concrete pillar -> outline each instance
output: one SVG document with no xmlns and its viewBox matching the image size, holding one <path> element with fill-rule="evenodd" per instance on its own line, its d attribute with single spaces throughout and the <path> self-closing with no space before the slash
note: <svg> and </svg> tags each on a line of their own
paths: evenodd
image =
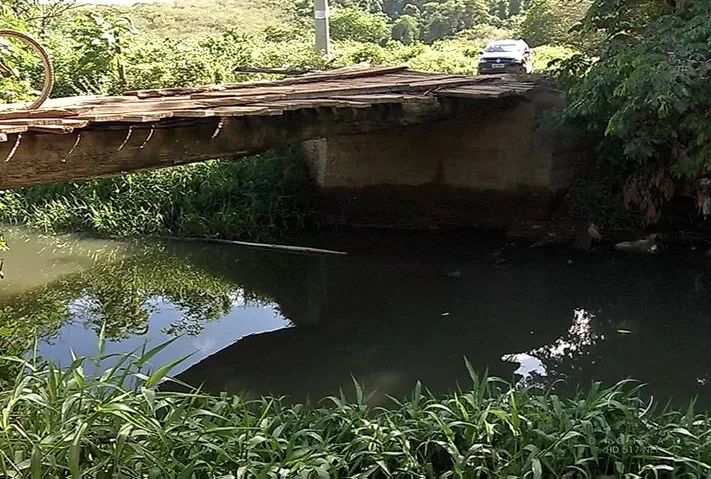
<svg viewBox="0 0 711 479">
<path fill-rule="evenodd" d="M 329 21 L 329 9 L 328 0 L 315 0 L 314 5 L 315 30 L 316 32 L 316 49 L 318 52 L 323 54 L 326 59 L 330 59 L 330 44 Z"/>
<path fill-rule="evenodd" d="M 314 179 L 322 189 L 324 204 L 333 220 L 347 224 L 368 224 L 382 226 L 428 226 L 440 224 L 461 225 L 509 223 L 529 218 L 546 217 L 549 203 L 571 182 L 577 164 L 583 162 L 590 150 L 574 138 L 541 126 L 541 120 L 564 105 L 562 93 L 543 89 L 515 104 L 491 103 L 471 103 L 471 114 L 457 118 L 359 135 L 336 136 L 308 142 L 304 145 Z"/>
</svg>

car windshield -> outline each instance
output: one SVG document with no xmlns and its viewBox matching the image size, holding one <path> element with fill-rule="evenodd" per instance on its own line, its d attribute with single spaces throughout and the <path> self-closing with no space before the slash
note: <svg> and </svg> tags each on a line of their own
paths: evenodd
<svg viewBox="0 0 711 479">
<path fill-rule="evenodd" d="M 492 44 L 488 46 L 485 51 L 488 52 L 515 52 L 521 50 L 520 45 L 515 43 L 498 43 L 496 44 Z"/>
</svg>

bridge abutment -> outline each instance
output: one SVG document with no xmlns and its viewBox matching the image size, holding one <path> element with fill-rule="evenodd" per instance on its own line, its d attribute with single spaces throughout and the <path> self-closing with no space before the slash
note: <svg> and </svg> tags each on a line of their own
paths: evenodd
<svg viewBox="0 0 711 479">
<path fill-rule="evenodd" d="M 576 135 L 555 131 L 545 124 L 547 119 L 564 105 L 562 92 L 540 88 L 516 102 L 496 102 L 477 100 L 456 100 L 471 103 L 471 108 L 456 108 L 467 113 L 454 118 L 364 134 L 335 136 L 304 142 L 313 177 L 322 190 L 324 212 L 336 223 L 402 227 L 460 226 L 482 225 L 512 228 L 517 222 L 548 217 L 555 200 L 573 179 L 576 171 L 585 162 L 590 150 Z"/>
</svg>

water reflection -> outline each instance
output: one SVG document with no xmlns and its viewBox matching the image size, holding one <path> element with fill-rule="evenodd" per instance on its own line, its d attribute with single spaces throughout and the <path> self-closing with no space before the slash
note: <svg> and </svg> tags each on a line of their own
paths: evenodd
<svg viewBox="0 0 711 479">
<path fill-rule="evenodd" d="M 566 379 L 565 375 L 560 371 L 562 363 L 580 361 L 582 355 L 589 355 L 591 348 L 598 339 L 593 329 L 594 314 L 583 309 L 576 309 L 573 313 L 573 321 L 565 336 L 559 338 L 551 344 L 539 347 L 525 353 L 507 354 L 502 357 L 503 361 L 520 364 L 515 374 L 521 377 L 520 383 L 527 385 L 540 385 L 544 383 L 543 378 L 549 383 L 551 376 L 555 379 Z M 602 335 L 599 339 L 604 340 Z"/>
<path fill-rule="evenodd" d="M 437 393 L 468 384 L 465 357 L 479 370 L 513 380 L 546 385 L 562 378 L 571 388 L 597 379 L 609 383 L 631 376 L 650 383 L 654 394 L 686 400 L 697 394 L 710 405 L 708 348 L 711 344 L 711 297 L 704 286 L 709 277 L 699 256 L 658 256 L 652 259 L 617 255 L 573 255 L 567 251 L 547 251 L 508 243 L 502 238 L 468 234 L 406 234 L 364 232 L 307 238 L 302 244 L 350 251 L 347 257 L 306 256 L 241 248 L 188 243 L 77 246 L 79 265 L 70 254 L 56 260 L 52 254 L 19 275 L 28 275 L 0 292 L 0 345 L 7 353 L 27 349 L 36 331 L 44 340 L 39 350 L 44 357 L 67 361 L 70 347 L 79 355 L 95 351 L 97 333 L 105 323 L 111 352 L 129 351 L 148 340 L 154 343 L 180 336 L 155 362 L 163 364 L 192 353 L 179 372 L 182 380 L 209 390 L 288 395 L 300 400 L 320 397 L 350 388 L 352 374 L 376 392 L 375 401 L 385 402 L 387 395 L 406 395 L 418 379 Z M 6 257 L 13 268 L 24 260 L 15 247 Z M 61 264 L 75 264 L 64 271 Z"/>
<path fill-rule="evenodd" d="M 163 365 L 187 357 L 185 361 L 179 364 L 173 372 L 177 374 L 235 342 L 256 332 L 269 332 L 290 327 L 291 323 L 269 308 L 250 306 L 243 303 L 237 306 L 217 320 L 203 324 L 198 335 L 190 334 L 182 335 L 168 347 L 156 355 L 152 361 L 155 365 Z M 134 335 L 124 339 L 108 341 L 105 346 L 105 354 L 117 354 L 142 348 L 146 342 L 153 345 L 160 344 L 175 338 L 174 327 L 174 318 L 182 313 L 173 303 L 162 298 L 153 298 L 146 307 L 152 311 L 148 327 Z M 98 335 L 95 329 L 80 321 L 75 321 L 64 327 L 54 339 L 41 343 L 38 351 L 40 356 L 66 364 L 72 362 L 72 352 L 78 356 L 95 354 L 98 341 Z M 112 367 L 114 359 L 102 363 L 103 368 Z"/>
</svg>

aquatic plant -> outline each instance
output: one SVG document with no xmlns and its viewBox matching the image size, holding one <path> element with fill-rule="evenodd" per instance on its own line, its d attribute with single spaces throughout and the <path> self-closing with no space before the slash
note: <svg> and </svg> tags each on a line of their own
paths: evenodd
<svg viewBox="0 0 711 479">
<path fill-rule="evenodd" d="M 355 398 L 329 397 L 317 405 L 291 404 L 283 398 L 262 398 L 250 402 L 239 396 L 209 396 L 200 391 L 172 392 L 159 388 L 174 364 L 151 370 L 147 364 L 166 344 L 116 358 L 116 366 L 100 374 L 88 374 L 101 358 L 77 358 L 64 370 L 51 364 L 41 367 L 17 358 L 7 358 L 30 371 L 18 373 L 13 386 L 0 393 L 0 468 L 6 477 L 189 477 L 372 477 L 595 478 L 599 474 L 612 474 L 616 477 L 708 477 L 711 462 L 710 417 L 695 414 L 693 404 L 687 411 L 657 410 L 653 401 L 645 399 L 640 387 L 629 381 L 604 390 L 597 384 L 571 398 L 514 387 L 496 378 L 476 375 L 469 365 L 472 382 L 470 387 L 436 399 L 418 383 L 409 399 L 394 400 L 389 408 L 370 408 L 367 395 L 355 381 Z"/>
<path fill-rule="evenodd" d="M 214 161 L 119 177 L 71 184 L 46 185 L 4 192 L 0 196 L 0 221 L 28 226 L 48 233 L 80 231 L 102 236 L 124 236 L 153 235 L 242 237 L 260 240 L 273 239 L 303 226 L 311 213 L 311 184 L 305 163 L 294 148 L 232 161 Z"/>
</svg>

